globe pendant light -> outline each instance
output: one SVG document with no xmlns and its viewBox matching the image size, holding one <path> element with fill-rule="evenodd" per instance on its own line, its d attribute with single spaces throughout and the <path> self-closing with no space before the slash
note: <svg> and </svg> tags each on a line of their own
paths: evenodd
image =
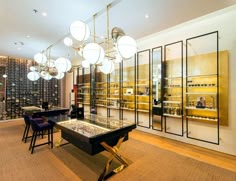
<svg viewBox="0 0 236 181">
<path fill-rule="evenodd" d="M 64 73 L 62 72 L 57 72 L 59 73 L 55 76 L 53 77 L 57 79 L 62 79 L 64 77 Z"/>
<path fill-rule="evenodd" d="M 45 64 L 47 60 L 47 58 L 44 54 L 40 53 L 38 53 L 34 55 L 34 59 L 37 63 L 41 64 Z"/>
<path fill-rule="evenodd" d="M 58 72 L 67 72 L 68 71 L 72 68 L 72 64 L 71 64 L 70 60 L 69 60 L 66 58 L 60 57 L 62 58 L 58 58 L 55 62 L 55 67 L 57 68 Z"/>
<path fill-rule="evenodd" d="M 134 56 L 134 55 L 137 51 L 137 46 L 136 41 L 132 38 L 128 36 L 120 36 L 122 37 L 118 38 L 117 45 L 117 49 L 119 53 L 124 59 L 128 59 Z"/>
<path fill-rule="evenodd" d="M 84 47 L 83 52 L 83 57 L 91 64 L 101 63 L 103 61 L 104 57 L 104 51 L 102 47 L 96 43 L 89 43 Z"/>
<path fill-rule="evenodd" d="M 73 37 L 77 40 L 80 41 L 84 41 L 88 39 L 90 35 L 90 31 L 88 25 L 85 23 L 81 21 L 76 21 L 72 23 L 70 27 L 70 32 Z"/>
<path fill-rule="evenodd" d="M 111 60 L 110 62 L 106 57 L 102 63 L 102 66 L 100 66 L 101 73 L 102 71 L 104 74 L 108 74 L 112 72 L 113 72 L 114 68 L 114 64 Z"/>
<path fill-rule="evenodd" d="M 48 72 L 42 71 L 41 74 L 42 78 L 46 80 L 48 80 L 52 79 L 52 77 Z"/>
<path fill-rule="evenodd" d="M 82 63 L 82 67 L 85 68 L 89 68 L 90 64 L 87 60 L 83 60 Z"/>
<path fill-rule="evenodd" d="M 31 81 L 35 81 L 39 79 L 40 77 L 39 73 L 37 72 L 32 71 L 34 72 L 30 72 L 27 74 L 27 78 Z"/>
</svg>

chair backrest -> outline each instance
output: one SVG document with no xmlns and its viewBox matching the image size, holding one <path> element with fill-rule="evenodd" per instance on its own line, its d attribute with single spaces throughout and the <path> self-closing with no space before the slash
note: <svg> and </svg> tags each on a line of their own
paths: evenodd
<svg viewBox="0 0 236 181">
<path fill-rule="evenodd" d="M 31 116 L 27 115 L 26 113 L 24 116 L 24 120 L 26 125 L 30 125 L 30 122 Z"/>
<path fill-rule="evenodd" d="M 38 122 L 36 120 L 32 119 L 30 119 L 30 121 L 31 127 L 33 131 L 39 131 L 40 129 L 38 125 Z"/>
</svg>

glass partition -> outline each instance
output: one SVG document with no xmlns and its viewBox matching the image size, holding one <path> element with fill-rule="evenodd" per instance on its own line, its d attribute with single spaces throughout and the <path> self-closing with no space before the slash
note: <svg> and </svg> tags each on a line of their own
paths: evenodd
<svg viewBox="0 0 236 181">
<path fill-rule="evenodd" d="M 219 78 L 218 45 L 218 32 L 213 32 L 207 34 L 187 39 L 186 42 L 187 47 L 186 48 L 186 100 L 186 115 L 187 137 L 190 138 L 207 142 L 212 143 L 219 144 Z M 227 86 L 227 81 L 225 81 L 223 86 Z M 228 61 L 224 61 L 225 66 Z"/>
<path fill-rule="evenodd" d="M 156 130 L 162 131 L 162 47 L 157 47 L 152 49 L 152 128 Z"/>
<path fill-rule="evenodd" d="M 177 42 L 173 43 L 166 45 L 165 44 L 164 53 L 163 76 L 164 81 L 163 82 L 163 114 L 165 122 L 165 132 L 171 134 L 177 135 L 179 136 L 183 136 L 183 44 L 182 40 Z"/>
<path fill-rule="evenodd" d="M 145 50 L 137 53 L 137 61 L 136 70 L 137 68 L 136 77 L 136 116 L 137 125 L 143 127 L 150 128 L 150 102 L 150 50 Z"/>
</svg>

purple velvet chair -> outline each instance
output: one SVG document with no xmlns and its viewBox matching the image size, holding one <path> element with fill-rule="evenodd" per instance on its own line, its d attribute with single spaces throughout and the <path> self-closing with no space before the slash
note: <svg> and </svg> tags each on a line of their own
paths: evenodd
<svg viewBox="0 0 236 181">
<path fill-rule="evenodd" d="M 33 118 L 29 115 L 25 114 L 24 116 L 25 128 L 22 139 L 22 142 L 23 140 L 25 144 L 26 143 L 28 138 L 29 138 L 33 137 L 28 135 L 29 134 L 30 124 L 30 119 L 33 119 L 39 123 L 40 123 L 44 122 L 42 118 Z M 43 137 L 43 134 L 42 135 Z"/>
<path fill-rule="evenodd" d="M 34 151 L 34 148 L 40 146 L 47 144 L 50 145 L 51 143 L 51 148 L 53 148 L 53 130 L 54 124 L 50 120 L 47 122 L 38 122 L 38 121 L 34 119 L 30 119 L 30 122 L 33 133 L 31 141 L 29 148 L 30 151 L 31 149 L 31 155 Z M 46 142 L 39 144 L 36 145 L 36 140 L 37 136 L 39 136 L 41 132 L 45 132 L 43 131 L 47 131 L 48 135 L 48 137 L 47 142 Z"/>
</svg>

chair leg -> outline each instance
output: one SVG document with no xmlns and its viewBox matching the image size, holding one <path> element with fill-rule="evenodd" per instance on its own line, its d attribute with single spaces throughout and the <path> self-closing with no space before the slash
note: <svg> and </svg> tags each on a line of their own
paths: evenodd
<svg viewBox="0 0 236 181">
<path fill-rule="evenodd" d="M 22 141 L 26 140 L 25 139 L 25 136 L 27 128 L 27 125 L 25 125 L 25 129 L 23 134 Z"/>
<path fill-rule="evenodd" d="M 53 148 L 53 127 L 51 130 L 51 148 Z"/>
<path fill-rule="evenodd" d="M 34 130 L 33 133 L 30 144 L 29 149 L 30 150 L 31 150 L 34 139 L 36 139 L 35 132 Z"/>
<path fill-rule="evenodd" d="M 38 132 L 36 130 L 35 133 L 36 131 L 35 136 L 31 150 L 31 154 L 33 154 L 34 149 L 35 145 Z"/>
<path fill-rule="evenodd" d="M 30 124 L 29 126 L 28 124 L 27 129 L 24 142 L 26 143 L 27 141 L 29 131 L 30 127 Z"/>
<path fill-rule="evenodd" d="M 50 143 L 50 129 L 47 130 L 48 134 L 48 146 Z"/>
</svg>

